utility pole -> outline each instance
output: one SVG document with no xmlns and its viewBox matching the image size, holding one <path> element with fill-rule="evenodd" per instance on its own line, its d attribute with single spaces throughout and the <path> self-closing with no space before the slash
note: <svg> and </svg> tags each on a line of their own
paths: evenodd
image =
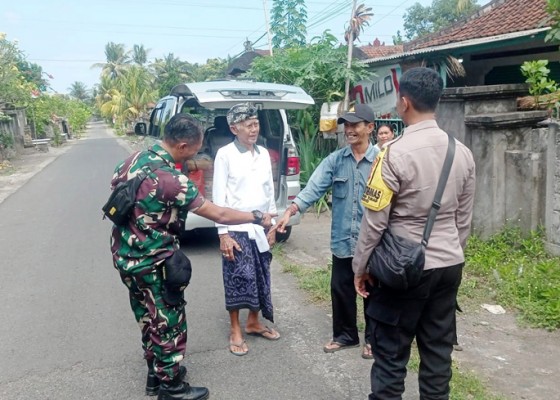
<svg viewBox="0 0 560 400">
<path fill-rule="evenodd" d="M 263 0 L 263 5 L 265 16 L 266 26 L 268 41 L 270 56 L 273 56 L 273 51 L 271 38 L 270 27 L 269 16 L 267 8 L 267 0 Z"/>
<path fill-rule="evenodd" d="M 351 68 L 352 61 L 353 45 L 354 36 L 353 34 L 352 23 L 356 9 L 357 5 L 357 0 L 353 0 L 352 11 L 351 17 L 349 23 L 348 47 L 347 69 Z M 344 111 L 348 111 L 349 101 L 350 80 L 347 77 L 345 84 Z"/>
</svg>

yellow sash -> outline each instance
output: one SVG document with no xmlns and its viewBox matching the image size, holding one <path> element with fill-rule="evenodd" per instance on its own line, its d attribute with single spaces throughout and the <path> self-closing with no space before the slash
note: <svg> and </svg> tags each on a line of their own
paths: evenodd
<svg viewBox="0 0 560 400">
<path fill-rule="evenodd" d="M 379 211 L 390 205 L 393 195 L 393 193 L 385 183 L 382 177 L 382 166 L 384 157 L 388 150 L 386 146 L 379 153 L 374 162 L 370 175 L 366 184 L 366 188 L 361 201 L 363 206 L 373 211 Z"/>
</svg>

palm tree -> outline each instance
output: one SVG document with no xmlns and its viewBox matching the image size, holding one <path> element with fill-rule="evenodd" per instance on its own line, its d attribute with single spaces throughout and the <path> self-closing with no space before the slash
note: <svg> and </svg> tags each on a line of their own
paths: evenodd
<svg viewBox="0 0 560 400">
<path fill-rule="evenodd" d="M 345 33 L 345 39 L 348 44 L 348 50 L 347 67 L 350 71 L 352 61 L 353 45 L 354 40 L 358 38 L 361 32 L 363 32 L 365 26 L 369 25 L 369 20 L 373 15 L 371 7 L 365 7 L 364 3 L 356 7 L 356 0 L 354 0 L 353 3 L 352 15 Z M 348 109 L 349 100 L 350 78 L 346 79 L 345 87 L 344 110 Z"/>
<path fill-rule="evenodd" d="M 83 82 L 76 81 L 71 84 L 72 85 L 68 88 L 69 92 L 69 95 L 75 98 L 76 99 L 84 102 L 90 98 L 90 91 L 87 87 Z"/>
<path fill-rule="evenodd" d="M 98 106 L 103 116 L 114 121 L 117 126 L 125 130 L 131 126 L 133 122 L 146 116 L 149 103 L 155 102 L 158 98 L 158 94 L 153 85 L 154 77 L 148 70 L 139 66 L 132 66 L 117 80 L 115 85 L 105 92 L 103 96 L 98 96 Z"/>
<path fill-rule="evenodd" d="M 365 27 L 365 26 L 369 26 L 369 21 L 373 16 L 372 9 L 371 7 L 367 7 L 363 4 L 360 4 L 355 10 L 346 29 L 345 34 L 345 41 L 350 44 L 350 41 L 354 41 L 359 38 L 360 33 L 362 33 Z"/>
<path fill-rule="evenodd" d="M 154 77 L 146 69 L 139 66 L 132 66 L 127 72 L 120 82 L 121 92 L 123 95 L 123 115 L 128 122 L 132 122 L 138 119 L 146 116 L 147 108 L 148 104 L 157 101 L 158 93 L 154 88 Z"/>
<path fill-rule="evenodd" d="M 144 45 L 139 45 L 135 44 L 133 47 L 132 52 L 132 59 L 133 63 L 138 64 L 136 65 L 142 66 L 147 63 L 147 59 L 149 51 L 149 50 L 145 49 Z"/>
<path fill-rule="evenodd" d="M 160 88 L 160 95 L 164 96 L 168 94 L 172 88 L 178 84 L 186 82 L 190 76 L 190 72 L 188 69 L 188 63 L 181 61 L 179 58 L 175 57 L 173 53 L 169 53 L 162 59 L 156 59 L 152 66 L 155 72 L 156 80 L 156 86 Z"/>
<path fill-rule="evenodd" d="M 106 63 L 97 63 L 92 65 L 92 68 L 102 68 L 101 75 L 110 77 L 112 79 L 116 79 L 122 75 L 130 63 L 129 51 L 127 52 L 124 44 L 118 43 L 108 42 L 105 47 Z"/>
</svg>

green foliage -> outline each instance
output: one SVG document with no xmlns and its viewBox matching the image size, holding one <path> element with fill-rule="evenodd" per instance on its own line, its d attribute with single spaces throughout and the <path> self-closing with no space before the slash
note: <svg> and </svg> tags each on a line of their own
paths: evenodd
<svg viewBox="0 0 560 400">
<path fill-rule="evenodd" d="M 84 102 L 90 99 L 90 92 L 85 83 L 77 81 L 74 81 L 69 88 L 69 95 L 74 98 L 76 99 Z"/>
<path fill-rule="evenodd" d="M 6 132 L 4 132 L 0 131 L 0 150 L 13 147 L 13 139 L 12 135 Z"/>
<path fill-rule="evenodd" d="M 452 378 L 450 384 L 450 395 L 449 400 L 506 400 L 506 398 L 502 396 L 497 396 L 490 393 L 477 375 L 473 372 L 465 369 L 461 369 L 455 360 L 452 366 Z"/>
<path fill-rule="evenodd" d="M 255 59 L 246 75 L 257 80 L 262 81 L 295 85 L 302 87 L 315 101 L 315 106 L 308 108 L 314 121 L 319 121 L 319 108 L 322 103 L 339 99 L 344 92 L 345 82 L 348 77 L 353 84 L 364 78 L 370 74 L 365 65 L 360 63 L 353 63 L 351 69 L 346 68 L 347 46 L 341 46 L 336 38 L 327 31 L 320 37 L 314 39 L 310 45 L 299 47 L 275 50 L 274 57 L 260 57 Z"/>
<path fill-rule="evenodd" d="M 545 41 L 549 42 L 553 42 L 560 41 L 560 0 L 547 0 L 547 5 L 546 9 L 552 19 L 551 30 L 546 34 Z"/>
<path fill-rule="evenodd" d="M 399 45 L 403 44 L 404 41 L 401 34 L 400 30 L 397 30 L 397 34 L 392 36 L 393 44 L 394 45 Z"/>
<path fill-rule="evenodd" d="M 526 78 L 526 82 L 530 84 L 529 93 L 534 96 L 536 105 L 539 106 L 539 99 L 542 95 L 555 92 L 558 90 L 557 83 L 553 80 L 548 78 L 550 71 L 548 67 L 548 60 L 536 60 L 532 61 L 527 61 L 522 64 L 521 69 L 522 74 Z"/>
<path fill-rule="evenodd" d="M 23 77 L 26 81 L 32 84 L 36 87 L 42 92 L 45 92 L 49 86 L 49 84 L 43 76 L 44 72 L 43 73 L 42 67 L 37 64 L 26 61 L 20 53 L 20 59 L 17 64 L 17 66 Z M 51 75 L 45 74 L 49 77 Z"/>
<path fill-rule="evenodd" d="M 403 26 L 406 39 L 411 40 L 439 30 L 456 22 L 469 15 L 479 8 L 476 0 L 433 0 L 431 6 L 423 6 L 419 3 L 416 3 L 407 9 L 404 15 L 404 21 Z"/>
<path fill-rule="evenodd" d="M 523 237 L 518 229 L 509 228 L 485 241 L 475 236 L 470 238 L 466 256 L 467 264 L 465 270 L 480 278 L 476 284 L 489 286 L 494 292 L 497 301 L 504 306 L 518 309 L 521 319 L 532 326 L 550 329 L 560 329 L 560 258 L 548 256 L 545 250 L 542 232 L 534 232 L 528 237 Z"/>
<path fill-rule="evenodd" d="M 71 129 L 74 134 L 79 137 L 80 132 L 84 130 L 87 122 L 91 117 L 92 113 L 91 108 L 81 101 L 73 99 L 63 95 L 42 95 L 30 103 L 28 117 L 31 123 L 35 128 L 38 137 L 44 137 L 46 133 L 46 129 L 48 125 L 56 126 L 57 118 L 66 118 Z"/>
<path fill-rule="evenodd" d="M 200 64 L 196 63 L 192 64 L 186 62 L 187 68 L 190 72 L 190 76 L 188 77 L 186 81 L 191 82 L 197 82 L 208 81 L 225 78 L 227 74 L 227 70 L 229 62 L 227 59 L 217 58 L 212 58 L 207 60 L 205 64 Z"/>
<path fill-rule="evenodd" d="M 294 274 L 298 282 L 298 286 L 309 294 L 312 301 L 316 302 L 325 303 L 330 302 L 331 298 L 330 291 L 330 279 L 332 267 L 330 264 L 325 268 L 311 268 L 290 264 L 285 264 L 282 272 Z"/>
<path fill-rule="evenodd" d="M 190 75 L 189 67 L 188 63 L 182 61 L 172 53 L 169 53 L 161 59 L 156 58 L 152 66 L 155 73 L 155 86 L 159 92 L 159 97 L 163 97 L 168 95 L 173 87 L 179 84 L 186 82 Z"/>
<path fill-rule="evenodd" d="M 129 52 L 124 44 L 120 43 L 108 42 L 105 47 L 106 63 L 97 63 L 92 65 L 93 68 L 102 68 L 101 76 L 105 76 L 112 80 L 116 79 L 122 75 L 129 65 L 131 61 L 129 56 Z"/>
<path fill-rule="evenodd" d="M 307 12 L 306 5 L 304 0 L 273 0 L 273 6 L 271 12 L 271 32 L 273 36 L 272 41 L 273 48 L 285 48 L 303 46 L 306 42 L 306 34 Z"/>
<path fill-rule="evenodd" d="M 33 82 L 29 82 L 17 66 L 23 62 L 24 58 L 23 54 L 14 42 L 7 40 L 5 34 L 0 33 L 0 103 L 6 103 L 18 107 L 25 106 L 31 97 L 31 91 L 37 88 Z"/>
</svg>

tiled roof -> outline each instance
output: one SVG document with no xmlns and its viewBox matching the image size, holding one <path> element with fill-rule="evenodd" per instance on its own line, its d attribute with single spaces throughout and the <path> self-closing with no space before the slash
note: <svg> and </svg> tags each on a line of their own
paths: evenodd
<svg viewBox="0 0 560 400">
<path fill-rule="evenodd" d="M 404 44 L 404 52 L 472 39 L 481 38 L 545 27 L 550 25 L 550 17 L 546 11 L 547 0 L 493 0 L 466 19 L 458 22 L 447 28 L 413 41 Z"/>
<path fill-rule="evenodd" d="M 403 45 L 375 46 L 369 45 L 364 46 L 360 46 L 359 49 L 364 53 L 365 53 L 368 58 L 374 58 L 383 57 L 395 54 L 402 53 L 403 51 Z"/>
<path fill-rule="evenodd" d="M 386 46 L 385 43 L 381 43 L 379 39 L 375 37 L 375 40 L 370 44 L 364 46 L 360 46 L 359 49 L 365 56 L 367 58 L 375 58 L 384 57 L 395 54 L 403 52 L 403 45 L 392 45 Z"/>
</svg>

